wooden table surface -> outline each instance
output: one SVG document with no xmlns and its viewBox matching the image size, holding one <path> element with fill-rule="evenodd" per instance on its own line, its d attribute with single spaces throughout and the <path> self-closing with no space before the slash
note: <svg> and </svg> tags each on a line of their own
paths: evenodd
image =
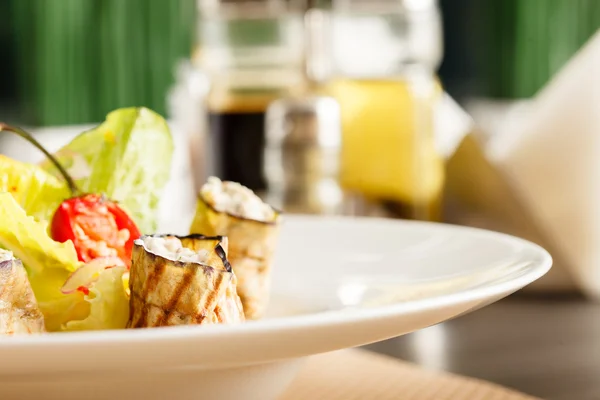
<svg viewBox="0 0 600 400">
<path fill-rule="evenodd" d="M 371 350 L 414 362 L 426 367 L 443 370 L 483 379 L 522 391 L 528 394 L 551 400 L 600 400 L 600 304 L 594 304 L 575 297 L 547 298 L 516 295 L 472 313 L 412 334 L 367 346 Z"/>
</svg>

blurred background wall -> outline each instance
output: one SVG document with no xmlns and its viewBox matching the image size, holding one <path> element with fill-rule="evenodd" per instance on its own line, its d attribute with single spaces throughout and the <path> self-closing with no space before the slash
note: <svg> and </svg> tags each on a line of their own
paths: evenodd
<svg viewBox="0 0 600 400">
<path fill-rule="evenodd" d="M 174 79 L 174 67 L 179 59 L 191 56 L 195 34 L 196 5 L 194 0 L 1 0 L 0 15 L 4 16 L 0 25 L 0 47 L 3 53 L 0 68 L 0 118 L 29 124 L 44 125 L 74 124 L 101 121 L 108 111 L 122 106 L 143 105 L 162 113 L 166 113 L 166 94 Z M 444 23 L 445 57 L 439 73 L 448 92 L 459 100 L 473 96 L 510 99 L 530 97 L 572 56 L 600 25 L 600 0 L 440 0 Z"/>
<path fill-rule="evenodd" d="M 486 97 L 511 99 L 531 97 L 560 69 L 600 26 L 600 2 L 594 0 L 440 0 L 444 21 L 445 55 L 440 74 L 448 91 L 457 97 L 478 95 Z"/>
<path fill-rule="evenodd" d="M 7 16 L 0 27 L 3 59 L 0 83 L 0 94 L 5 118 L 21 120 L 40 125 L 59 125 L 101 121 L 109 110 L 124 106 L 143 105 L 165 114 L 165 93 L 173 81 L 173 67 L 177 60 L 191 54 L 196 14 L 194 0 L 2 0 L 4 9 L 0 14 Z"/>
</svg>

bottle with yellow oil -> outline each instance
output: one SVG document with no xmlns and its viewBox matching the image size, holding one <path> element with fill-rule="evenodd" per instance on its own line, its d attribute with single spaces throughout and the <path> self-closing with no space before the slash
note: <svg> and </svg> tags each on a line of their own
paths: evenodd
<svg viewBox="0 0 600 400">
<path fill-rule="evenodd" d="M 442 55 L 441 23 L 436 0 L 334 0 L 328 18 L 328 29 L 322 30 L 329 41 L 331 57 L 331 70 L 325 88 L 340 104 L 342 117 L 341 183 L 346 191 L 367 204 L 376 204 L 392 211 L 394 215 L 404 218 L 436 221 L 441 219 L 441 199 L 444 182 L 444 161 L 436 146 L 434 124 L 437 105 L 443 93 L 435 74 Z"/>
</svg>

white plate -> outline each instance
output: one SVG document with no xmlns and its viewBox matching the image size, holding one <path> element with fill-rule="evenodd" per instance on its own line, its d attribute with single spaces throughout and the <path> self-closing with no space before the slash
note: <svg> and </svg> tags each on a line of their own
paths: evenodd
<svg viewBox="0 0 600 400">
<path fill-rule="evenodd" d="M 517 238 L 481 230 L 437 224 L 376 219 L 325 218 L 286 216 L 274 267 L 272 297 L 270 315 L 264 320 L 233 326 L 178 327 L 140 330 L 70 333 L 16 337 L 0 340 L 0 396 L 3 400 L 31 398 L 50 399 L 228 399 L 275 399 L 292 380 L 304 356 L 370 343 L 405 334 L 469 312 L 498 300 L 539 278 L 549 270 L 552 262 L 550 255 L 538 246 Z"/>
</svg>

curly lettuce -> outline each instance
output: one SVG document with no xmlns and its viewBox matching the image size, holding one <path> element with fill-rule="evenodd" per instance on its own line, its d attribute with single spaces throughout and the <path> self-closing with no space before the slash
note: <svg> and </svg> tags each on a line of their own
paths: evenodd
<svg viewBox="0 0 600 400">
<path fill-rule="evenodd" d="M 70 195 L 69 190 L 64 180 L 58 179 L 38 166 L 18 161 L 0 154 L 0 192 L 7 192 L 12 194 L 16 201 L 25 211 L 27 215 L 31 215 L 39 221 L 49 221 L 60 203 Z"/>
<path fill-rule="evenodd" d="M 72 242 L 68 241 L 64 243 L 55 242 L 48 236 L 45 223 L 28 216 L 10 193 L 0 193 L 0 247 L 12 251 L 14 255 L 22 261 L 27 271 L 30 282 L 41 310 L 44 315 L 47 331 L 59 330 L 62 324 L 73 318 L 80 318 L 85 309 L 81 304 L 82 296 L 75 294 L 66 296 L 59 290 L 69 275 L 81 265 Z"/>
<path fill-rule="evenodd" d="M 129 316 L 129 298 L 126 293 L 123 277 L 127 267 L 119 266 L 103 270 L 99 275 L 96 281 L 90 285 L 88 294 L 84 296 L 84 300 L 89 304 L 89 311 L 86 317 L 80 320 L 73 320 L 66 323 L 64 329 L 65 331 L 88 330 L 116 329 L 125 329 Z"/>
<path fill-rule="evenodd" d="M 116 267 L 104 270 L 99 277 L 89 288 L 89 293 L 85 295 L 78 291 L 66 295 L 61 289 L 71 274 L 84 266 L 78 259 L 72 242 L 59 243 L 49 237 L 46 230 L 46 223 L 35 220 L 32 216 L 28 216 L 10 193 L 0 193 L 0 247 L 12 251 L 15 257 L 21 259 L 27 271 L 31 285 L 45 320 L 46 329 L 50 331 L 124 328 L 129 315 L 127 294 L 123 282 L 124 267 Z"/>
<path fill-rule="evenodd" d="M 120 108 L 108 114 L 105 122 L 93 129 L 82 133 L 54 154 L 58 160 L 74 178 L 82 192 L 103 193 L 123 206 L 135 221 L 142 233 L 153 233 L 156 228 L 160 196 L 169 178 L 174 145 L 171 134 L 166 122 L 161 116 L 146 108 Z M 48 161 L 44 161 L 40 167 L 58 177 L 60 172 Z"/>
</svg>

